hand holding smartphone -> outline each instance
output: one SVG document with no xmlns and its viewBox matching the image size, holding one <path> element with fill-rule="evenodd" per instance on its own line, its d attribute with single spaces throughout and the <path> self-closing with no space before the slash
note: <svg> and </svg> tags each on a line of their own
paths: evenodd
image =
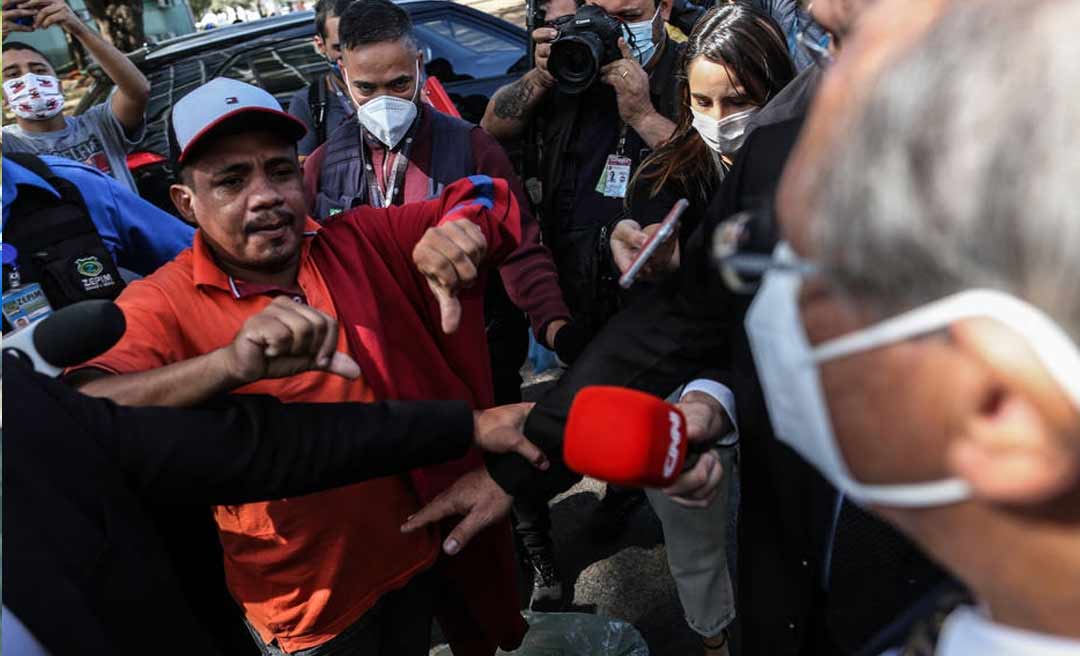
<svg viewBox="0 0 1080 656">
<path fill-rule="evenodd" d="M 8 22 L 24 27 L 32 28 L 34 24 L 34 17 L 31 15 L 22 15 L 12 18 L 8 18 Z M 21 0 L 16 2 L 7 3 L 3 5 L 3 11 L 6 15 L 14 10 L 18 10 L 21 3 Z"/>
<path fill-rule="evenodd" d="M 662 245 L 675 234 L 681 216 L 689 206 L 689 202 L 685 198 L 677 201 L 662 221 L 658 230 L 651 235 L 629 268 L 619 279 L 619 285 L 625 289 L 629 289 L 633 284 L 636 278 L 644 267 Z"/>
</svg>

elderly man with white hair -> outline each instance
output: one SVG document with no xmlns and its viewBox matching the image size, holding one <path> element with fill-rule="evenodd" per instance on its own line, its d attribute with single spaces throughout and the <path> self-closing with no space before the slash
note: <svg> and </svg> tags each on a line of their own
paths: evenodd
<svg viewBox="0 0 1080 656">
<path fill-rule="evenodd" d="M 1080 654 L 1080 225 L 1076 209 L 1080 202 L 1080 44 L 1073 31 L 1080 22 L 1080 4 L 1074 0 L 986 0 L 961 3 L 902 54 L 877 67 L 864 59 L 838 60 L 834 78 L 826 82 L 780 189 L 778 211 L 783 236 L 745 321 L 775 432 L 843 492 L 900 528 L 965 583 L 976 603 L 926 615 L 946 618 L 919 624 L 902 654 Z"/>
</svg>

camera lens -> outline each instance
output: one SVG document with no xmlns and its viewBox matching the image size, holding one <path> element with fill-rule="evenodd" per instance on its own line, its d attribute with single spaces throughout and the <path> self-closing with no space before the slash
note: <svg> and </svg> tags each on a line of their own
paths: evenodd
<svg viewBox="0 0 1080 656">
<path fill-rule="evenodd" d="M 568 36 L 553 42 L 548 66 L 551 73 L 557 80 L 561 90 L 565 93 L 574 94 L 582 92 L 592 84 L 597 75 L 602 48 L 598 38 L 594 34 Z"/>
</svg>

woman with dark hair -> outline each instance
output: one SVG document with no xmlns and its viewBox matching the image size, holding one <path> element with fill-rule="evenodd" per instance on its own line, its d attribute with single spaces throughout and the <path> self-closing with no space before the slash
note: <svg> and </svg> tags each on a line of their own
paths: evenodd
<svg viewBox="0 0 1080 656">
<path fill-rule="evenodd" d="M 747 5 L 731 3 L 710 9 L 691 32 L 682 64 L 681 111 L 674 136 L 644 161 L 629 186 L 627 218 L 618 223 L 610 241 L 618 269 L 625 272 L 650 233 L 677 200 L 685 197 L 690 204 L 682 219 L 680 235 L 690 235 L 703 219 L 709 201 L 718 190 L 736 152 L 741 147 L 748 122 L 768 100 L 780 91 L 795 75 L 780 28 L 770 18 Z M 681 401 L 684 407 L 699 407 L 720 423 L 708 432 L 721 436 L 716 446 L 700 456 L 686 480 L 699 480 L 663 490 L 645 490 L 663 526 L 669 565 L 689 627 L 702 637 L 706 656 L 727 656 L 727 629 L 735 617 L 735 603 L 727 559 L 729 529 L 733 524 L 728 498 L 735 485 L 735 445 L 739 434 L 731 391 L 712 381 L 696 380 L 683 387 L 671 401 Z M 655 275 L 678 266 L 677 239 L 670 239 L 645 275 Z"/>
<path fill-rule="evenodd" d="M 616 225 L 611 238 L 612 254 L 620 271 L 625 271 L 657 224 L 680 197 L 691 202 L 681 221 L 680 235 L 689 235 L 702 219 L 709 200 L 718 189 L 745 135 L 745 128 L 755 113 L 796 75 L 781 30 L 771 18 L 744 3 L 722 4 L 707 11 L 689 35 L 682 68 L 681 111 L 674 136 L 645 160 L 630 183 L 626 218 Z M 676 240 L 670 240 L 643 271 L 645 277 L 678 267 Z"/>
</svg>

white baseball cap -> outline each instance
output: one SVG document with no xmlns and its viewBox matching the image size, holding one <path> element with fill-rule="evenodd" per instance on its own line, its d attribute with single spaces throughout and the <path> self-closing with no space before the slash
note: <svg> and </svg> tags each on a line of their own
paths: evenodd
<svg viewBox="0 0 1080 656">
<path fill-rule="evenodd" d="M 250 125 L 251 129 L 264 128 L 281 134 L 297 142 L 308 131 L 303 123 L 283 110 L 275 98 L 265 90 L 250 84 L 230 78 L 216 78 L 191 91 L 174 104 L 170 117 L 170 137 L 176 163 L 182 163 L 195 144 L 225 122 L 243 114 L 246 125 Z"/>
</svg>

